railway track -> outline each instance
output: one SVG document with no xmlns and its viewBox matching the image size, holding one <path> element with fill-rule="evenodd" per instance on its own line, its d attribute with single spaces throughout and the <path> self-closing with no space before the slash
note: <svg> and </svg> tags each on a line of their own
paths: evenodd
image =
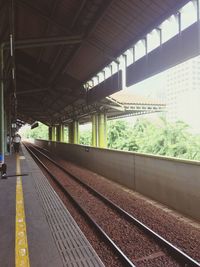
<svg viewBox="0 0 200 267">
<path fill-rule="evenodd" d="M 73 175 L 59 164 L 36 147 L 26 145 L 27 148 L 33 156 L 43 167 L 63 192 L 67 195 L 90 222 L 112 248 L 118 256 L 123 263 L 127 266 L 136 266 L 138 262 L 152 260 L 157 257 L 172 257 L 178 264 L 172 266 L 200 266 L 200 264 L 182 251 L 169 242 L 165 239 L 153 231 L 151 229 L 124 210 L 90 186 L 88 185 L 79 178 Z M 109 207 L 110 210 L 109 213 L 117 213 L 118 215 L 115 215 L 116 221 L 120 220 L 121 224 L 123 220 L 123 224 L 126 226 L 128 222 L 128 228 L 129 226 L 133 227 L 135 232 L 139 231 L 135 237 L 143 239 L 142 235 L 148 236 L 148 239 L 144 238 L 144 243 L 140 248 L 142 250 L 146 245 L 145 243 L 148 243 L 147 246 L 153 241 L 155 243 L 153 251 L 149 250 L 146 256 L 142 254 L 137 258 L 132 259 L 132 258 L 129 252 L 123 252 L 116 242 L 113 241 L 113 237 L 111 238 L 96 221 L 91 216 L 91 212 L 89 212 L 74 198 L 67 188 L 65 182 L 61 182 L 57 176 L 58 175 L 53 175 L 50 166 L 52 164 L 67 175 L 72 179 L 80 186 L 84 187 L 85 191 L 83 190 L 81 191 L 83 195 L 86 191 L 102 202 Z M 42 157 L 46 162 L 45 165 L 40 158 Z M 105 206 L 104 211 L 108 210 Z M 159 246 L 161 249 L 157 250 Z M 168 266 L 167 264 L 162 266 Z M 119 216 L 120 219 L 116 218 Z M 127 223 L 124 224 L 125 220 Z M 129 237 L 125 237 L 124 239 Z"/>
</svg>

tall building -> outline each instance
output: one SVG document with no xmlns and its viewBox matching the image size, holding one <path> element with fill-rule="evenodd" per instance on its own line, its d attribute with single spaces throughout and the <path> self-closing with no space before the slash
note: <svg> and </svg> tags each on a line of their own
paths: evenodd
<svg viewBox="0 0 200 267">
<path fill-rule="evenodd" d="M 196 57 L 174 67 L 167 71 L 167 77 L 166 94 L 167 120 L 173 122 L 178 121 L 176 120 L 181 120 L 187 123 L 191 128 L 194 133 L 200 133 L 200 57 Z"/>
</svg>

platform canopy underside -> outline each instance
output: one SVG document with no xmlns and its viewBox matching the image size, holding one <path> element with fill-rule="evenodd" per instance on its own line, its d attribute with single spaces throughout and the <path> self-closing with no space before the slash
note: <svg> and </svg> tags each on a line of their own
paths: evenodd
<svg viewBox="0 0 200 267">
<path fill-rule="evenodd" d="M 9 42 L 11 33 L 13 34 L 14 52 L 14 63 L 16 74 L 17 118 L 28 123 L 38 120 L 48 125 L 59 123 L 70 116 L 66 113 L 70 110 L 72 120 L 74 115 L 72 111 L 81 106 L 87 107 L 87 97 L 83 84 L 133 44 L 170 15 L 175 12 L 188 1 L 176 0 L 106 0 L 38 0 L 31 1 L 27 0 L 18 0 L 12 1 L 0 0 L 0 37 L 1 43 L 7 43 L 4 52 L 4 81 L 7 101 L 13 105 L 12 97 L 13 93 L 12 70 L 13 63 L 10 55 Z M 95 106 L 99 108 L 100 104 Z"/>
</svg>

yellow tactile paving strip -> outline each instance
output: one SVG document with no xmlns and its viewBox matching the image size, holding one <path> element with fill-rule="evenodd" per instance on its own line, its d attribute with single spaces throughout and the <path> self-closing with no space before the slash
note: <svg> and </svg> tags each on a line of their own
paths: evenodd
<svg viewBox="0 0 200 267">
<path fill-rule="evenodd" d="M 18 267 L 30 267 L 29 257 L 28 246 L 27 238 L 26 225 L 25 215 L 24 206 L 23 192 L 22 183 L 22 177 L 18 176 L 17 178 L 16 185 L 16 223 L 15 244 L 15 266 Z M 17 174 L 21 173 L 20 163 L 20 159 L 18 154 L 16 157 L 16 172 Z"/>
</svg>

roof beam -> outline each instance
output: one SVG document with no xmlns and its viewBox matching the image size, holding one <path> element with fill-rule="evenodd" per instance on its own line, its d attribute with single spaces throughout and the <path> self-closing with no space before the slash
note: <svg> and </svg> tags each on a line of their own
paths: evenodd
<svg viewBox="0 0 200 267">
<path fill-rule="evenodd" d="M 18 91 L 17 94 L 18 95 L 24 94 L 35 93 L 33 94 L 43 92 L 46 91 L 47 91 L 50 89 L 48 88 L 38 88 L 34 89 L 28 90 Z"/>
<path fill-rule="evenodd" d="M 17 51 L 16 52 L 16 57 L 15 55 L 16 60 L 16 64 L 19 64 L 30 70 L 31 70 L 32 74 L 33 73 L 41 75 L 44 80 L 50 72 L 49 66 L 48 64 L 44 62 L 40 62 L 40 64 L 37 63 L 36 59 L 24 52 L 20 50 L 19 50 Z"/>
<path fill-rule="evenodd" d="M 50 18 L 53 19 L 54 14 L 59 2 L 61 1 L 57 0 L 55 1 L 54 2 L 52 6 L 50 14 Z M 38 61 L 39 63 L 42 57 L 44 52 L 44 48 L 41 48 L 39 54 L 37 62 Z M 45 36 L 47 35 L 50 28 L 50 24 L 51 25 L 48 21 L 47 24 L 46 28 L 44 32 L 44 36 Z"/>
<path fill-rule="evenodd" d="M 24 70 L 23 68 L 21 73 L 21 69 L 20 72 L 17 72 L 17 80 L 18 84 L 25 83 L 28 85 L 33 87 L 33 88 L 37 87 L 35 88 L 39 87 L 38 88 L 43 87 L 43 86 L 40 82 L 35 79 L 33 81 L 32 77 L 31 77 L 28 75 L 27 74 Z"/>
<path fill-rule="evenodd" d="M 82 2 L 79 8 L 79 9 L 76 14 L 73 20 L 71 26 L 70 24 L 70 29 L 74 29 L 73 28 L 75 25 L 78 19 L 80 14 L 84 7 L 87 1 L 86 0 L 82 0 Z M 51 68 L 53 68 L 58 58 L 61 54 L 63 50 L 63 47 L 60 47 L 55 57 L 54 58 L 54 59 L 51 64 Z"/>
<path fill-rule="evenodd" d="M 97 13 L 97 14 L 93 20 L 91 20 L 90 27 L 88 27 L 88 28 L 84 34 L 83 38 L 84 40 L 82 43 L 76 46 L 75 47 L 72 52 L 67 61 L 68 62 L 64 61 L 66 62 L 60 66 L 55 72 L 55 76 L 57 76 L 62 70 L 62 73 L 65 73 L 67 67 L 79 51 L 81 47 L 81 45 L 85 42 L 87 42 L 87 40 L 93 32 L 95 29 L 100 20 L 104 17 L 103 16 L 107 10 L 110 6 L 115 0 L 106 0 L 108 1 L 103 1 L 103 2 Z M 59 52 L 61 55 L 60 51 Z M 58 56 L 57 58 L 59 58 Z"/>
<path fill-rule="evenodd" d="M 94 20 L 91 21 L 90 26 L 87 30 L 85 34 L 84 35 L 84 42 L 87 41 L 91 34 L 93 33 L 101 19 L 103 19 L 103 17 L 107 10 L 115 0 L 107 0 L 106 3 L 103 3 L 96 16 Z M 66 68 L 70 63 L 76 54 L 77 54 L 81 47 L 81 45 L 79 45 L 78 50 L 76 47 L 74 50 L 74 54 L 73 52 L 70 58 L 67 63 L 67 65 L 65 62 L 65 66 L 62 66 L 63 72 L 64 73 L 66 69 Z"/>
<path fill-rule="evenodd" d="M 82 1 L 76 14 L 74 17 L 72 22 L 70 26 L 70 29 L 72 29 L 76 23 L 78 19 L 80 14 L 84 7 L 87 1 L 88 0 L 82 0 Z"/>
<path fill-rule="evenodd" d="M 37 15 L 41 17 L 41 18 L 45 20 L 50 24 L 54 25 L 55 26 L 59 29 L 64 33 L 69 34 L 71 33 L 66 27 L 65 25 L 62 25 L 58 23 L 54 20 L 41 11 L 40 9 L 36 7 L 31 4 L 30 5 L 30 1 L 27 2 L 26 0 L 19 0 L 14 2 L 17 3 L 17 4 L 22 6 L 26 8 L 28 8 Z"/>
<path fill-rule="evenodd" d="M 3 11 L 6 6 L 6 5 L 8 2 L 9 1 L 5 0 L 1 2 L 3 3 L 0 5 L 0 13 Z"/>
<path fill-rule="evenodd" d="M 22 40 L 16 40 L 15 43 L 15 49 L 21 49 L 39 47 L 44 47 L 46 46 L 66 44 L 67 45 L 76 44 L 82 42 L 82 36 L 80 35 L 72 35 L 68 36 L 65 36 L 41 38 L 30 39 Z M 10 49 L 9 44 L 8 42 L 5 48 L 6 49 Z"/>
</svg>

